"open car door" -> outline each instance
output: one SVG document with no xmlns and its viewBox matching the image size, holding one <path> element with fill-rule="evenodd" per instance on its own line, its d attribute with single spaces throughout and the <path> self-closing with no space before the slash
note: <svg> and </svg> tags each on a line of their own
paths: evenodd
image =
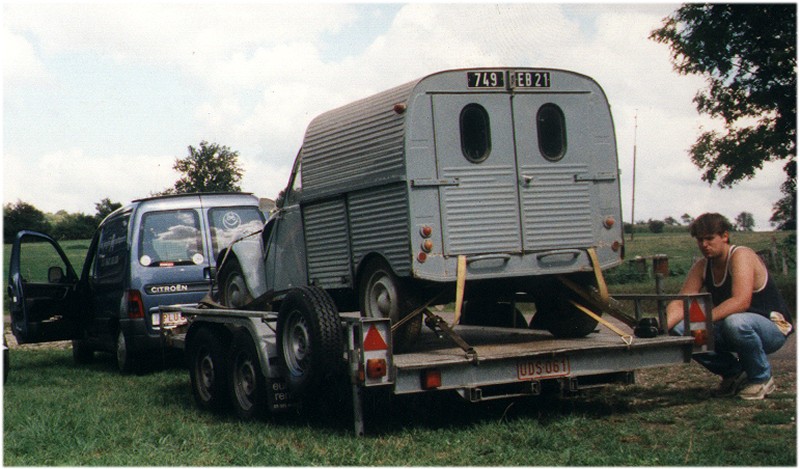
<svg viewBox="0 0 800 469">
<path fill-rule="evenodd" d="M 32 343 L 74 339 L 78 330 L 76 292 L 78 277 L 60 246 L 50 236 L 32 231 L 24 230 L 17 233 L 12 249 L 10 260 L 8 291 L 11 311 L 12 332 L 19 343 Z"/>
</svg>

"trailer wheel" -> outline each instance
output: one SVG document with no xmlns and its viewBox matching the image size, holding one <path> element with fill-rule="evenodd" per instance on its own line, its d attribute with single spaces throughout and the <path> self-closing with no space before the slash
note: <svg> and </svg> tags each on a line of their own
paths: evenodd
<svg viewBox="0 0 800 469">
<path fill-rule="evenodd" d="M 279 312 L 277 330 L 277 344 L 280 357 L 279 364 L 287 385 L 291 390 L 300 394 L 310 391 L 330 377 L 335 376 L 342 364 L 344 349 L 339 317 L 335 304 L 327 292 L 317 287 L 301 287 L 290 291 L 283 300 Z"/>
<path fill-rule="evenodd" d="M 230 389 L 231 401 L 235 411 L 239 418 L 247 420 L 258 418 L 264 415 L 266 408 L 266 382 L 260 366 L 260 359 L 255 345 L 248 331 L 242 328 L 234 337 L 228 361 L 230 368 Z"/>
<path fill-rule="evenodd" d="M 227 373 L 225 355 L 225 345 L 219 336 L 207 327 L 201 327 L 194 334 L 191 340 L 189 351 L 189 365 L 190 379 L 193 396 L 196 403 L 200 409 L 218 411 L 223 409 L 227 401 L 225 385 L 227 378 Z"/>
<path fill-rule="evenodd" d="M 463 311 L 460 323 L 464 325 L 468 325 L 488 327 L 523 328 L 527 328 L 527 321 L 519 309 L 515 308 L 512 313 L 512 303 L 498 302 L 493 300 L 477 299 L 471 299 L 464 304 Z"/>
<path fill-rule="evenodd" d="M 393 325 L 415 309 L 420 303 L 407 284 L 397 277 L 389 266 L 382 259 L 374 259 L 365 264 L 359 287 L 359 297 L 362 316 L 372 318 L 390 318 Z M 415 341 L 421 331 L 422 315 L 418 315 L 393 333 L 393 342 L 395 349 L 401 350 Z"/>
<path fill-rule="evenodd" d="M 220 280 L 220 302 L 224 305 L 233 308 L 241 308 L 251 303 L 253 299 L 248 289 L 240 263 L 234 258 L 233 258 L 225 264 L 222 271 L 218 277 Z"/>
</svg>

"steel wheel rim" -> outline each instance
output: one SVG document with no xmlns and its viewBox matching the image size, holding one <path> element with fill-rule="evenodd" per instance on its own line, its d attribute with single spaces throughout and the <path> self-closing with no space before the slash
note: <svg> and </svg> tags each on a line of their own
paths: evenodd
<svg viewBox="0 0 800 469">
<path fill-rule="evenodd" d="M 287 327 L 284 333 L 283 349 L 289 371 L 292 375 L 297 376 L 303 375 L 308 366 L 306 366 L 310 353 L 311 335 L 308 324 L 297 310 L 292 311 L 287 321 Z"/>
</svg>

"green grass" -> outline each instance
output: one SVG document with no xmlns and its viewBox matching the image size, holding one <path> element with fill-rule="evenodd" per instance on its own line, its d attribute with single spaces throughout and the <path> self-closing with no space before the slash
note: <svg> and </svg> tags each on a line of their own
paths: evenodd
<svg viewBox="0 0 800 469">
<path fill-rule="evenodd" d="M 197 410 L 192 402 L 186 370 L 171 366 L 141 375 L 118 375 L 110 359 L 100 359 L 90 366 L 74 366 L 69 350 L 16 350 L 12 351 L 12 370 L 4 389 L 4 465 L 17 466 L 75 465 L 86 466 L 266 466 L 289 465 L 380 466 L 608 466 L 687 465 L 794 466 L 796 462 L 795 392 L 780 392 L 759 403 L 709 398 L 708 391 L 715 381 L 695 364 L 644 371 L 638 385 L 610 388 L 570 398 L 552 396 L 469 405 L 446 395 L 393 401 L 391 408 L 372 409 L 371 432 L 364 438 L 353 437 L 346 403 L 321 406 L 316 412 L 306 411 L 249 423 Z M 789 389 L 794 373 L 780 377 L 779 387 Z"/>
</svg>

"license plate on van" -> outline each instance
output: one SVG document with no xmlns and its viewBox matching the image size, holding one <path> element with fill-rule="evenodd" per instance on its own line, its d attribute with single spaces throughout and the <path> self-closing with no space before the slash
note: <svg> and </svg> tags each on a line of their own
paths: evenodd
<svg viewBox="0 0 800 469">
<path fill-rule="evenodd" d="M 545 358 L 541 359 L 520 361 L 517 365 L 519 380 L 533 380 L 546 379 L 567 376 L 571 370 L 569 357 L 560 357 L 558 358 Z"/>
<path fill-rule="evenodd" d="M 187 320 L 183 317 L 181 313 L 177 312 L 168 312 L 164 313 L 154 313 L 152 316 L 152 323 L 154 326 L 173 327 L 182 325 L 187 324 Z"/>
</svg>

